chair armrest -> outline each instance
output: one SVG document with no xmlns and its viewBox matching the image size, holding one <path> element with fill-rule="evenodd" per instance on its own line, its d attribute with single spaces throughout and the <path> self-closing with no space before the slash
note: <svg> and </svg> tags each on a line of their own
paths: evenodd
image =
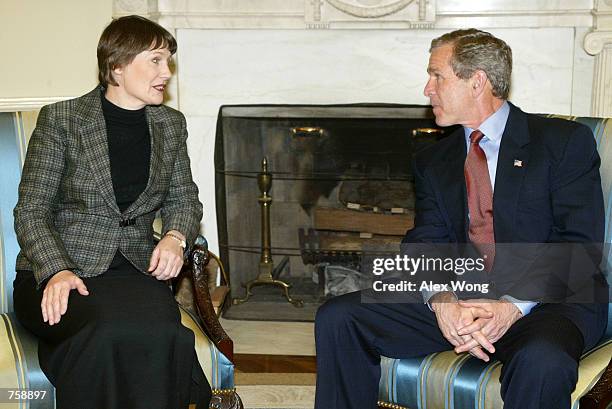
<svg viewBox="0 0 612 409">
<path fill-rule="evenodd" d="M 612 358 L 606 369 L 598 381 L 588 393 L 580 399 L 580 409 L 606 409 L 612 401 Z"/>
<path fill-rule="evenodd" d="M 213 306 L 208 286 L 208 281 L 207 272 L 205 268 L 210 259 L 207 247 L 202 245 L 195 245 L 193 248 L 189 257 L 189 264 L 191 272 L 191 277 L 193 285 L 197 311 L 205 331 L 209 338 L 217 347 L 230 361 L 234 362 L 233 355 L 233 342 L 223 329 L 219 322 Z"/>
</svg>

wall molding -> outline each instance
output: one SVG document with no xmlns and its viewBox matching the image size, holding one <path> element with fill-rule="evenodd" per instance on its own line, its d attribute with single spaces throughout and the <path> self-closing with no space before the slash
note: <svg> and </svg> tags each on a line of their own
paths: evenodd
<svg viewBox="0 0 612 409">
<path fill-rule="evenodd" d="M 0 112 L 7 112 L 28 111 L 40 109 L 42 106 L 65 100 L 76 98 L 72 96 L 57 96 L 55 97 L 39 97 L 17 98 L 0 98 Z"/>
<path fill-rule="evenodd" d="M 569 15 L 579 17 L 588 17 L 592 19 L 592 9 L 573 9 L 571 10 L 493 10 L 471 11 L 439 11 L 435 14 L 438 16 L 477 17 L 486 17 L 517 16 L 567 16 Z"/>
<path fill-rule="evenodd" d="M 139 14 L 157 21 L 167 28 L 216 29 L 301 29 L 324 28 L 346 28 L 346 25 L 369 29 L 392 28 L 432 28 L 435 18 L 436 0 L 259 0 L 259 2 L 229 2 L 222 0 L 193 0 L 189 2 L 182 0 L 114 0 L 113 15 L 118 17 L 130 14 Z"/>
<path fill-rule="evenodd" d="M 472 6 L 459 11 L 447 0 L 259 0 L 255 2 L 228 2 L 224 0 L 130 0 L 114 0 L 114 17 L 130 14 L 139 14 L 150 18 L 171 29 L 348 29 L 423 29 L 477 26 L 490 28 L 555 27 L 593 27 L 594 18 L 602 22 L 607 18 L 605 13 L 612 11 L 612 7 L 599 4 L 596 18 L 591 5 L 583 0 L 566 0 L 566 7 L 554 6 L 542 0 L 534 0 L 532 7 L 512 8 L 510 0 L 500 3 L 496 10 Z"/>
</svg>

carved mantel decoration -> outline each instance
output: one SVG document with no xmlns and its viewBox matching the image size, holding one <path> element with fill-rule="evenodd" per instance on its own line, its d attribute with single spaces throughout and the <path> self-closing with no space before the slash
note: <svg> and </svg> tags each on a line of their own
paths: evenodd
<svg viewBox="0 0 612 409">
<path fill-rule="evenodd" d="M 414 0 L 379 1 L 353 0 L 327 0 L 327 2 L 337 9 L 355 17 L 366 18 L 375 18 L 382 17 L 396 13 L 411 4 Z"/>
<path fill-rule="evenodd" d="M 312 0 L 306 3 L 306 24 L 308 28 L 338 28 L 358 26 L 359 28 L 372 27 L 373 22 L 375 28 L 390 26 L 398 28 L 432 28 L 435 21 L 435 0 Z"/>
<path fill-rule="evenodd" d="M 261 1 L 259 6 L 232 4 L 219 0 L 186 2 L 182 0 L 115 0 L 113 15 L 118 16 L 133 14 L 139 14 L 156 20 L 168 28 L 200 28 L 204 29 L 227 28 L 253 28 L 266 29 L 289 28 L 318 29 L 339 28 L 433 28 L 435 21 L 436 0 L 271 0 Z"/>
<path fill-rule="evenodd" d="M 584 47 L 587 53 L 595 56 L 595 64 L 591 113 L 594 116 L 608 117 L 612 115 L 612 89 L 608 86 L 612 81 L 612 0 L 597 0 L 593 14 L 595 19 L 594 30 L 589 33 L 585 36 Z"/>
</svg>

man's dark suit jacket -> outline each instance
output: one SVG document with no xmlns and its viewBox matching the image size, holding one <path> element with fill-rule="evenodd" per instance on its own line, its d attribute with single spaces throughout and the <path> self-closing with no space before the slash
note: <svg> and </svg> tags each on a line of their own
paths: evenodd
<svg viewBox="0 0 612 409">
<path fill-rule="evenodd" d="M 604 206 L 599 171 L 600 160 L 592 132 L 585 126 L 574 122 L 528 114 L 510 104 L 510 111 L 499 151 L 493 201 L 495 243 L 584 243 L 589 248 L 602 243 L 604 238 Z M 466 142 L 463 128 L 460 128 L 434 146 L 417 155 L 414 164 L 416 195 L 416 213 L 414 229 L 408 232 L 403 241 L 405 247 L 409 243 L 468 243 L 469 220 L 464 173 Z M 497 251 L 494 267 L 487 278 L 496 291 L 496 296 L 507 294 L 523 300 L 534 300 L 526 296 L 530 288 L 556 285 L 542 275 L 542 271 L 554 275 L 559 265 L 563 266 L 566 260 L 559 264 L 556 253 L 548 258 L 536 251 L 529 255 L 520 253 L 531 246 L 520 245 L 518 257 L 510 251 Z M 607 305 L 558 303 L 545 305 L 547 309 L 567 315 L 580 329 L 584 335 L 595 332 L 601 335 L 606 321 Z M 546 264 L 537 269 L 538 273 L 524 275 L 523 267 L 537 262 Z M 600 270 L 596 267 L 589 274 L 601 278 Z"/>
<path fill-rule="evenodd" d="M 157 211 L 161 210 L 164 235 L 168 230 L 178 230 L 186 236 L 188 244 L 193 243 L 198 233 L 203 208 L 198 199 L 198 190 L 192 179 L 186 143 L 187 134 L 185 118 L 180 112 L 162 105 L 146 107 L 146 115 L 151 137 L 151 158 L 148 184 L 143 192 L 131 206 L 122 213 L 117 206 L 112 184 L 106 127 L 101 105 L 101 89 L 98 87 L 84 96 L 43 107 L 30 140 L 19 189 L 19 199 L 14 211 L 16 231 L 21 250 L 17 258 L 17 270 L 32 270 L 39 284 L 55 273 L 65 269 L 73 271 L 81 277 L 92 277 L 106 272 L 118 248 L 140 271 L 146 271 L 154 247 L 152 223 Z"/>
</svg>

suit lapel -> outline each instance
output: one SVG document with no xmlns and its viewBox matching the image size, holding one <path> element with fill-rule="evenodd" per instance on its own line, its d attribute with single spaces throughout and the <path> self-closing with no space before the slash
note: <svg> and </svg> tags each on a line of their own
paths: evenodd
<svg viewBox="0 0 612 409">
<path fill-rule="evenodd" d="M 92 172 L 92 175 L 99 187 L 100 192 L 106 202 L 116 213 L 120 213 L 116 200 L 112 183 L 106 126 L 101 104 L 101 89 L 98 87 L 78 100 L 78 104 L 75 108 L 81 119 L 81 124 L 79 128 L 79 136 L 83 149 L 84 156 L 89 164 Z"/>
<path fill-rule="evenodd" d="M 139 196 L 129 207 L 125 212 L 128 213 L 133 211 L 147 202 L 156 184 L 157 179 L 161 170 L 163 162 L 164 144 L 163 134 L 164 132 L 164 124 L 155 107 L 147 106 L 146 111 L 147 120 L 151 142 L 151 153 L 149 169 L 149 176 L 146 188 Z"/>
<path fill-rule="evenodd" d="M 106 202 L 117 214 L 121 214 L 116 202 L 112 180 L 106 126 L 102 110 L 101 97 L 102 90 L 98 87 L 78 100 L 75 110 L 80 118 L 79 135 L 85 157 L 92 171 L 92 175 L 99 187 L 100 192 Z M 146 109 L 147 120 L 151 141 L 151 153 L 149 175 L 147 186 L 143 192 L 129 207 L 125 213 L 130 213 L 140 206 L 147 202 L 155 185 L 163 164 L 164 142 L 163 136 L 164 132 L 163 116 L 159 114 L 157 108 L 149 106 Z"/>
<path fill-rule="evenodd" d="M 467 199 L 465 185 L 464 166 L 466 155 L 466 146 L 463 128 L 461 127 L 448 137 L 451 141 L 446 156 L 449 160 L 443 164 L 433 168 L 435 173 L 434 180 L 439 180 L 439 191 L 442 197 L 444 205 L 447 210 L 451 225 L 453 226 L 458 242 L 466 241 L 467 235 Z"/>
<path fill-rule="evenodd" d="M 526 115 L 518 108 L 510 104 L 510 113 L 503 134 L 498 157 L 493 203 L 494 217 L 495 241 L 501 243 L 510 241 L 510 236 L 516 213 L 519 194 L 522 186 L 525 170 L 529 163 L 529 151 L 525 148 L 529 141 L 529 131 Z"/>
</svg>

